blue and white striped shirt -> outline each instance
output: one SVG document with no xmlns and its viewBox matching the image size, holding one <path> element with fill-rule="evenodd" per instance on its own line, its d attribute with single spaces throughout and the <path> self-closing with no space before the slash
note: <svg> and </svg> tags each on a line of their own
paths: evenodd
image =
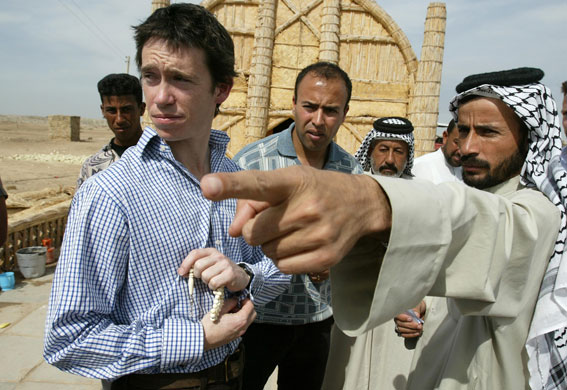
<svg viewBox="0 0 567 390">
<path fill-rule="evenodd" d="M 74 197 L 52 289 L 46 326 L 44 356 L 47 361 L 65 371 L 89 377 L 111 379 L 131 373 L 178 373 L 199 371 L 218 364 L 238 346 L 240 339 L 212 350 L 204 351 L 204 335 L 200 320 L 212 307 L 213 293 L 197 278 L 192 302 L 189 297 L 187 280 L 177 274 L 178 267 L 192 249 L 214 247 L 235 262 L 246 262 L 254 272 L 250 292 L 255 304 L 266 303 L 289 286 L 289 276 L 280 273 L 269 258 L 264 256 L 259 247 L 251 247 L 241 238 L 231 238 L 227 232 L 237 206 L 234 199 L 214 203 L 203 197 L 198 180 L 180 163 L 176 161 L 168 145 L 151 128 L 146 128 L 138 144 L 125 152 L 122 158 L 107 169 L 86 181 Z M 212 130 L 209 142 L 212 172 L 240 170 L 236 164 L 224 156 L 229 138 L 225 133 Z"/>
<path fill-rule="evenodd" d="M 256 322 L 285 325 L 299 325 L 322 321 L 332 316 L 331 301 L 331 285 L 329 280 L 314 284 L 307 275 L 293 275 L 290 286 L 280 295 L 272 301 L 265 305 L 256 309 L 257 313 Z M 292 135 L 294 123 L 288 129 L 248 145 L 235 155 L 234 159 L 243 169 L 271 170 L 301 164 L 298 158 L 293 144 Z M 330 143 L 327 159 L 322 169 L 358 174 L 364 172 L 355 158 L 334 142 Z"/>
</svg>

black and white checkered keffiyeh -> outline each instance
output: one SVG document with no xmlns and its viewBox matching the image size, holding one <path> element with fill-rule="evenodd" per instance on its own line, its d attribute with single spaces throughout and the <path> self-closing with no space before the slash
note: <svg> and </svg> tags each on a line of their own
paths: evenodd
<svg viewBox="0 0 567 390">
<path fill-rule="evenodd" d="M 413 176 L 411 170 L 413 166 L 414 154 L 414 138 L 413 133 L 405 134 L 399 134 L 383 132 L 377 130 L 373 128 L 366 136 L 354 156 L 360 163 L 364 171 L 371 171 L 371 158 L 369 149 L 374 140 L 401 140 L 407 143 L 408 147 L 408 158 L 406 166 L 403 173 L 409 176 Z"/>
<path fill-rule="evenodd" d="M 556 103 L 552 98 L 549 89 L 539 82 L 525 85 L 504 87 L 486 84 L 470 89 L 458 95 L 451 101 L 449 108 L 456 120 L 459 103 L 464 96 L 476 95 L 500 99 L 511 108 L 529 128 L 529 151 L 521 172 L 521 183 L 529 187 L 536 187 L 548 197 L 561 212 L 561 226 L 555 245 L 555 250 L 550 259 L 541 287 L 526 345 L 529 358 L 528 366 L 530 373 L 530 385 L 532 389 L 567 389 L 567 255 L 565 248 L 567 229 L 566 207 L 567 203 L 567 175 L 560 162 L 562 144 L 560 138 L 560 124 Z"/>
</svg>

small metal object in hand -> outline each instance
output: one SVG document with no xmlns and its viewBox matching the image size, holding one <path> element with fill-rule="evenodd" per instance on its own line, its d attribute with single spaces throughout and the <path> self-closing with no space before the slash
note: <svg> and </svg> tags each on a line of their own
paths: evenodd
<svg viewBox="0 0 567 390">
<path fill-rule="evenodd" d="M 404 340 L 404 344 L 406 348 L 406 349 L 411 350 L 415 349 L 417 342 L 418 338 L 416 337 L 417 338 L 406 339 Z M 409 309 L 405 313 L 411 317 L 413 321 L 419 323 L 417 324 L 422 324 L 425 322 L 421 319 L 417 315 L 413 310 Z M 401 336 L 399 333 L 397 334 Z"/>
<path fill-rule="evenodd" d="M 412 317 L 413 321 L 419 323 L 419 324 L 423 324 L 425 322 L 420 318 L 419 318 L 415 312 L 413 310 L 409 309 L 404 313 Z"/>
</svg>

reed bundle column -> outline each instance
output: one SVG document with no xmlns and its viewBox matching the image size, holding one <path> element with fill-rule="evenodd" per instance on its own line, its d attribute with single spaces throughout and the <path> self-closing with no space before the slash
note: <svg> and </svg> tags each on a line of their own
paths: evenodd
<svg viewBox="0 0 567 390">
<path fill-rule="evenodd" d="M 409 102 L 408 113 L 408 119 L 414 124 L 415 148 L 416 157 L 434 151 L 434 147 L 439 109 L 439 98 L 444 50 L 444 43 L 446 23 L 446 9 L 444 3 L 430 3 L 425 23 L 424 40 L 412 95 Z"/>
<path fill-rule="evenodd" d="M 323 8 L 323 12 L 321 28 L 321 33 L 319 59 L 321 61 L 325 61 L 338 64 L 339 60 L 340 28 L 340 0 L 325 0 Z"/>
<path fill-rule="evenodd" d="M 152 0 L 152 13 L 156 11 L 157 9 L 169 6 L 170 4 L 170 0 Z"/>
<path fill-rule="evenodd" d="M 267 130 L 270 100 L 270 93 L 272 62 L 275 32 L 275 27 L 277 0 L 262 0 L 259 5 L 257 22 L 254 37 L 254 42 L 250 76 L 248 84 L 246 122 L 246 130 L 245 145 L 265 137 Z"/>
</svg>

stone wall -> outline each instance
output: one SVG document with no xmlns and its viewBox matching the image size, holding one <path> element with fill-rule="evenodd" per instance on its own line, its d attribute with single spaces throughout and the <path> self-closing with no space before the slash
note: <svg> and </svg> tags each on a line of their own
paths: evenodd
<svg viewBox="0 0 567 390">
<path fill-rule="evenodd" d="M 80 116 L 51 115 L 53 116 L 48 116 L 49 136 L 50 139 L 61 139 L 73 141 L 80 141 Z"/>
</svg>

